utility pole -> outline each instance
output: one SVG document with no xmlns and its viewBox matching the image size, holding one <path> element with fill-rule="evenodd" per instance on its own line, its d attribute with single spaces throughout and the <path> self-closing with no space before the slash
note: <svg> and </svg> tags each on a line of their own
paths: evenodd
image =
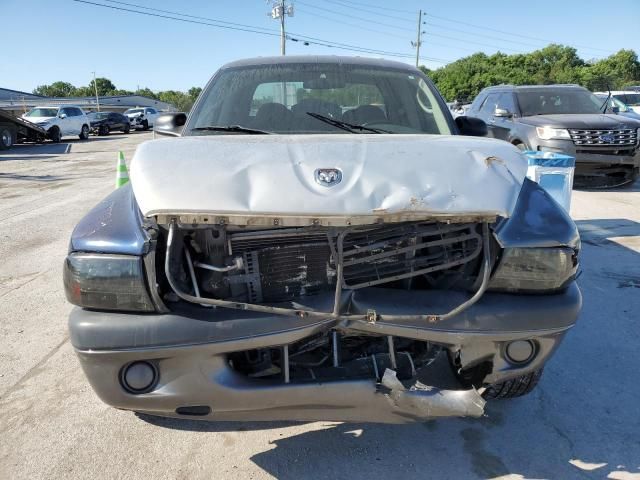
<svg viewBox="0 0 640 480">
<path fill-rule="evenodd" d="M 419 62 L 420 48 L 422 41 L 421 36 L 426 32 L 422 30 L 422 10 L 419 10 L 418 16 L 417 31 L 417 35 L 416 42 L 411 41 L 411 45 L 416 48 L 416 67 L 419 67 Z"/>
<path fill-rule="evenodd" d="M 91 73 L 93 73 L 94 81 L 95 94 L 96 96 L 97 111 L 100 112 L 100 108 L 98 92 L 96 79 L 96 75 L 95 71 Z"/>
<path fill-rule="evenodd" d="M 270 15 L 274 19 L 279 19 L 280 21 L 281 32 L 280 45 L 281 55 L 286 55 L 286 41 L 285 18 L 287 16 L 293 17 L 294 13 L 294 8 L 292 4 L 287 5 L 286 0 L 272 0 L 272 10 Z"/>
</svg>

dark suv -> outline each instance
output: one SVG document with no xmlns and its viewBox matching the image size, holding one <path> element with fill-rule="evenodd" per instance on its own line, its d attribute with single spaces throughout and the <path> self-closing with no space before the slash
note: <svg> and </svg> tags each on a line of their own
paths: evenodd
<svg viewBox="0 0 640 480">
<path fill-rule="evenodd" d="M 640 122 L 613 113 L 605 108 L 603 101 L 584 88 L 576 85 L 517 86 L 503 85 L 484 89 L 475 99 L 467 115 L 484 120 L 488 126 L 488 136 L 508 141 L 522 149 L 566 153 L 576 157 L 576 185 L 586 187 L 605 187 L 621 185 L 635 181 L 639 173 L 640 157 L 639 138 Z"/>
</svg>

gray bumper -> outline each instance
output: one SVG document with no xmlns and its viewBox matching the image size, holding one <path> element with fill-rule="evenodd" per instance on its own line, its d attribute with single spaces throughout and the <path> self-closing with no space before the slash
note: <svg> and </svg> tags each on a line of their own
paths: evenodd
<svg viewBox="0 0 640 480">
<path fill-rule="evenodd" d="M 71 339 L 89 381 L 102 400 L 114 407 L 167 416 L 179 416 L 177 409 L 194 405 L 211 407 L 211 412 L 203 418 L 219 420 L 323 420 L 396 423 L 441 416 L 480 416 L 485 404 L 475 390 L 446 390 L 404 391 L 370 380 L 295 383 L 287 384 L 247 378 L 230 369 L 226 357 L 226 353 L 270 346 L 285 345 L 330 328 L 351 332 L 372 333 L 412 338 L 437 343 L 459 354 L 462 366 L 468 367 L 485 360 L 493 361 L 493 370 L 484 380 L 490 384 L 538 369 L 549 359 L 567 331 L 576 321 L 581 304 L 581 294 L 573 283 L 564 293 L 545 296 L 488 293 L 478 302 L 462 314 L 433 326 L 408 322 L 393 324 L 382 322 L 316 320 L 294 317 L 272 316 L 240 311 L 191 308 L 165 315 L 144 315 L 96 312 L 74 308 L 69 319 Z M 452 292 L 422 292 L 418 302 L 414 293 L 395 290 L 368 292 L 364 288 L 352 297 L 351 310 L 372 309 L 383 312 L 446 311 L 449 303 L 460 302 Z M 127 393 L 120 385 L 119 378 L 121 368 L 132 361 L 148 360 L 159 368 L 160 379 L 155 389 L 149 393 L 135 395 Z M 538 356 L 524 367 L 515 367 L 502 359 L 503 343 L 518 339 L 534 340 L 538 346 Z M 333 301 L 319 296 L 315 302 Z"/>
</svg>

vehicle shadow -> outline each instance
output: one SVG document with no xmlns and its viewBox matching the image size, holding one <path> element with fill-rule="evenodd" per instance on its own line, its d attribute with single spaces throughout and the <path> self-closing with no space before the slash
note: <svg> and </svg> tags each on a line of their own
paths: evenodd
<svg viewBox="0 0 640 480">
<path fill-rule="evenodd" d="M 45 143 L 39 144 L 15 144 L 10 150 L 0 151 L 0 161 L 21 160 L 33 159 L 38 160 L 49 158 L 67 153 L 70 148 L 70 142 L 52 143 Z"/>
<path fill-rule="evenodd" d="M 278 429 L 262 452 L 251 455 L 250 459 L 267 473 L 279 479 L 374 478 L 510 478 L 585 478 L 640 479 L 640 445 L 637 428 L 640 423 L 640 384 L 638 376 L 640 325 L 637 315 L 640 306 L 640 223 L 622 218 L 577 221 L 582 237 L 582 274 L 579 280 L 584 302 L 581 317 L 547 367 L 541 383 L 530 395 L 517 399 L 488 402 L 485 417 L 478 419 L 444 419 L 404 425 L 360 424 L 319 422 L 302 425 L 294 423 L 206 422 L 139 416 L 142 420 L 163 428 L 204 432 L 221 432 Z"/>
<path fill-rule="evenodd" d="M 53 182 L 70 179 L 71 178 L 67 176 L 51 175 L 26 175 L 14 173 L 4 173 L 0 172 L 0 179 L 17 180 L 27 181 L 48 182 Z"/>
</svg>

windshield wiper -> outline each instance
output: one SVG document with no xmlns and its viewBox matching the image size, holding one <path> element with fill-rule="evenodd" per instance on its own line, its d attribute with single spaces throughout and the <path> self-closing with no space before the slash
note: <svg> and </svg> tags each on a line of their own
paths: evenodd
<svg viewBox="0 0 640 480">
<path fill-rule="evenodd" d="M 305 112 L 309 115 L 319 120 L 351 133 L 357 133 L 368 132 L 380 134 L 381 133 L 393 133 L 386 130 L 360 125 L 353 124 L 338 120 L 313 112 Z"/>
<path fill-rule="evenodd" d="M 608 93 L 608 95 L 606 99 L 599 109 L 599 111 L 602 111 L 602 113 L 606 113 L 607 106 L 610 100 L 612 95 L 611 92 L 609 85 L 607 85 Z"/>
<path fill-rule="evenodd" d="M 214 126 L 195 127 L 190 130 L 197 131 L 210 131 L 233 132 L 251 134 L 272 134 L 272 132 L 250 128 L 239 125 L 218 126 L 212 125 Z"/>
</svg>

